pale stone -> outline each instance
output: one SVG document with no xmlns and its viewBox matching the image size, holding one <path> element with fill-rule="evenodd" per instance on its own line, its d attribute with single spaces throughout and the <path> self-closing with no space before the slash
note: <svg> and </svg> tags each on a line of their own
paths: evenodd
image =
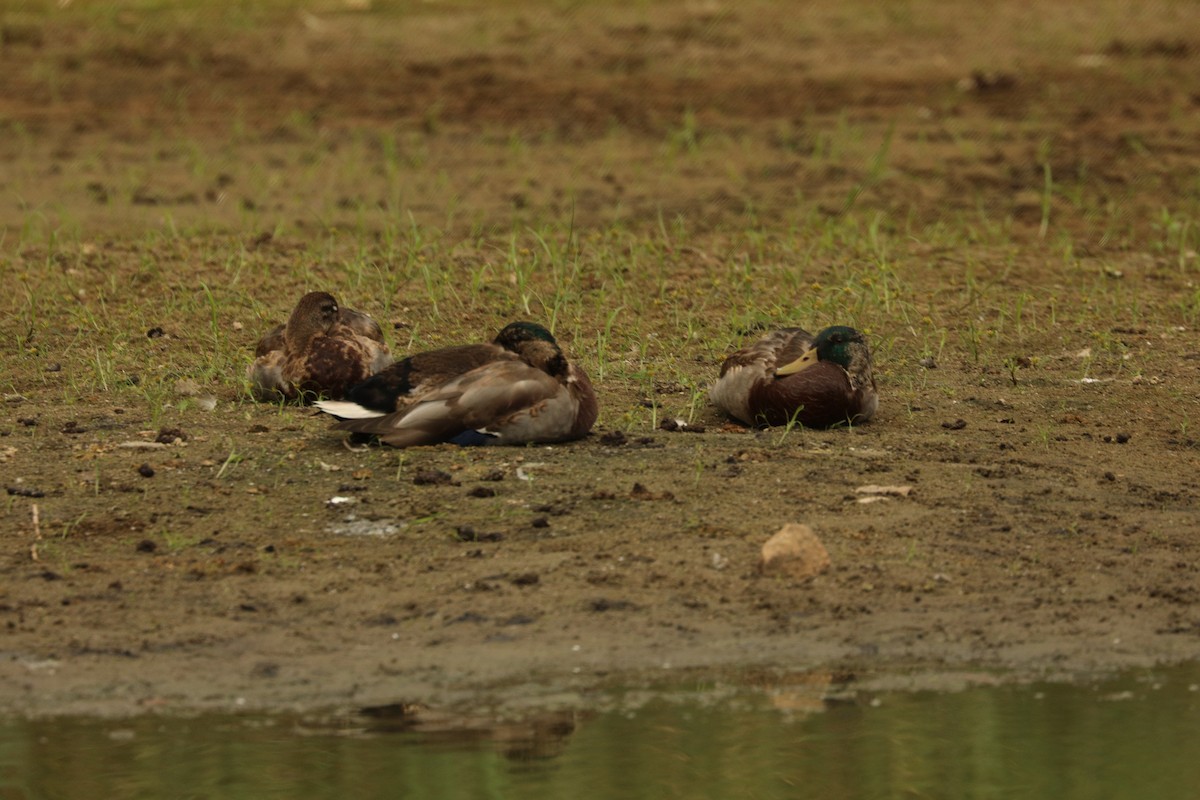
<svg viewBox="0 0 1200 800">
<path fill-rule="evenodd" d="M 787 524 L 769 539 L 762 547 L 760 569 L 763 574 L 774 575 L 781 575 L 798 580 L 806 580 L 823 572 L 831 566 L 830 557 L 825 547 L 809 526 L 801 524 Z"/>
</svg>

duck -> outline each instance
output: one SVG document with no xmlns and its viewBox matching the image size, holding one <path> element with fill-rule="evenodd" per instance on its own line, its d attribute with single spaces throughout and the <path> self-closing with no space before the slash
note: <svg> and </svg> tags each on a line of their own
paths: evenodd
<svg viewBox="0 0 1200 800">
<path fill-rule="evenodd" d="M 340 306 L 334 296 L 328 292 L 316 291 L 304 295 L 296 305 L 286 324 L 274 327 L 261 338 L 256 347 L 254 360 L 246 371 L 254 397 L 260 401 L 297 400 L 307 403 L 321 396 L 336 399 L 343 398 L 348 390 L 393 363 L 379 324 L 366 314 Z"/>
<path fill-rule="evenodd" d="M 587 372 L 568 361 L 552 334 L 539 323 L 520 321 L 505 325 L 492 342 L 449 347 L 416 354 L 396 362 L 349 391 L 344 400 L 317 401 L 316 407 L 340 420 L 334 428 L 374 436 L 382 442 L 399 448 L 449 442 L 461 445 L 515 445 L 571 441 L 586 436 L 598 417 L 598 402 Z"/>
<path fill-rule="evenodd" d="M 859 424 L 872 418 L 878 409 L 878 397 L 869 347 L 865 337 L 851 326 L 835 325 L 819 331 L 815 337 L 802 328 L 792 327 L 776 330 L 732 354 L 723 362 L 719 377 L 710 389 L 709 398 L 721 411 L 751 426 L 776 426 L 798 423 L 806 427 L 825 428 L 841 424 Z"/>
</svg>

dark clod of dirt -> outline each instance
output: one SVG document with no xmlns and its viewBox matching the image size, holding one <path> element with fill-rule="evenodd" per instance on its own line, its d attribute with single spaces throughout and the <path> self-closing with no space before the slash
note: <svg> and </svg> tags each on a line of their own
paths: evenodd
<svg viewBox="0 0 1200 800">
<path fill-rule="evenodd" d="M 414 477 L 413 483 L 420 486 L 425 485 L 454 485 L 455 481 L 449 473 L 440 470 L 432 469 L 419 471 Z"/>
<path fill-rule="evenodd" d="M 504 480 L 506 474 L 500 469 L 496 468 L 491 470 L 479 479 L 483 481 L 496 482 Z"/>
<path fill-rule="evenodd" d="M 515 575 L 509 580 L 513 585 L 520 586 L 531 586 L 540 583 L 540 576 L 536 573 L 529 572 Z"/>
<path fill-rule="evenodd" d="M 162 444 L 174 444 L 176 441 L 185 442 L 189 439 L 188 434 L 179 428 L 173 428 L 163 427 L 159 431 L 155 441 Z"/>
<path fill-rule="evenodd" d="M 62 576 L 58 573 L 50 569 L 44 569 L 38 576 L 45 580 L 50 581 L 61 580 Z"/>
<path fill-rule="evenodd" d="M 153 339 L 160 338 L 164 336 L 164 331 L 162 327 L 156 326 L 149 329 L 146 334 L 147 338 Z"/>
<path fill-rule="evenodd" d="M 604 433 L 600 438 L 601 445 L 614 447 L 623 446 L 627 441 L 626 435 L 621 430 L 615 430 Z"/>
<path fill-rule="evenodd" d="M 145 478 L 151 478 L 156 474 L 154 468 L 148 463 L 143 463 L 138 468 L 138 474 Z"/>
<path fill-rule="evenodd" d="M 5 488 L 8 495 L 32 498 L 40 498 L 46 496 L 42 490 L 31 487 L 19 486 L 9 486 Z"/>
<path fill-rule="evenodd" d="M 637 610 L 641 607 L 630 601 L 622 599 L 612 600 L 605 598 L 598 598 L 588 602 L 587 610 L 598 613 L 612 611 L 630 611 Z"/>
<path fill-rule="evenodd" d="M 464 525 L 456 528 L 455 536 L 458 541 L 465 542 L 498 542 L 504 539 L 503 534 L 495 532 L 487 533 L 479 533 L 471 526 Z"/>
<path fill-rule="evenodd" d="M 249 433 L 265 433 L 270 431 L 270 428 L 264 425 L 260 424 L 256 424 L 251 426 L 248 430 Z"/>
<path fill-rule="evenodd" d="M 1191 54 L 1192 48 L 1190 43 L 1182 39 L 1170 39 L 1156 38 L 1145 42 L 1133 42 L 1117 39 L 1112 40 L 1104 51 L 1106 55 L 1119 58 L 1124 57 L 1139 57 L 1185 58 Z"/>
<path fill-rule="evenodd" d="M 88 183 L 85 187 L 90 197 L 97 203 L 102 205 L 109 203 L 110 195 L 108 188 L 102 183 L 93 181 Z"/>
<path fill-rule="evenodd" d="M 486 498 L 493 497 L 496 495 L 496 491 L 489 487 L 477 486 L 467 492 L 467 497 Z"/>
<path fill-rule="evenodd" d="M 967 427 L 966 421 L 960 418 L 950 422 L 945 422 L 941 423 L 942 427 L 949 430 L 961 430 Z"/>
<path fill-rule="evenodd" d="M 65 434 L 75 435 L 85 433 L 87 429 L 79 425 L 78 421 L 72 420 L 65 422 L 60 431 Z"/>
<path fill-rule="evenodd" d="M 1125 433 L 1118 433 L 1115 438 L 1115 441 L 1119 444 L 1124 444 L 1128 443 L 1131 438 L 1129 434 Z"/>
<path fill-rule="evenodd" d="M 279 665 L 273 662 L 259 662 L 253 666 L 250 672 L 250 676 L 256 678 L 273 678 L 278 676 L 280 669 Z"/>
<path fill-rule="evenodd" d="M 148 539 L 143 539 L 136 544 L 135 551 L 143 553 L 155 553 L 158 547 L 155 541 Z"/>
<path fill-rule="evenodd" d="M 532 519 L 530 524 L 534 528 L 542 529 L 550 526 L 549 520 L 544 516 L 540 516 Z"/>
<path fill-rule="evenodd" d="M 1110 471 L 1106 471 L 1103 475 L 1103 479 L 1110 482 L 1114 482 L 1116 479 L 1116 475 Z"/>
<path fill-rule="evenodd" d="M 21 417 L 17 418 L 17 422 L 23 426 L 28 427 L 35 427 L 38 423 L 37 419 L 25 417 Z"/>
<path fill-rule="evenodd" d="M 630 498 L 637 500 L 674 500 L 673 492 L 665 491 L 656 493 L 651 491 L 646 487 L 640 483 L 635 482 L 630 492 Z"/>
</svg>

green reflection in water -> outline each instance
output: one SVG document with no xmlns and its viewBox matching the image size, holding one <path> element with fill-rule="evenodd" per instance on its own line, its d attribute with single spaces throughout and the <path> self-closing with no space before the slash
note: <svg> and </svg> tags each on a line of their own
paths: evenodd
<svg viewBox="0 0 1200 800">
<path fill-rule="evenodd" d="M 1200 798 L 1200 665 L 1188 665 L 1094 685 L 1046 685 L 971 689 L 955 693 L 891 693 L 822 703 L 819 690 L 752 692 L 664 692 L 645 702 L 615 695 L 610 712 L 550 714 L 520 723 L 497 724 L 464 718 L 425 719 L 422 731 L 388 732 L 389 720 L 360 718 L 332 723 L 281 717 L 142 718 L 117 722 L 83 718 L 0 721 L 0 800 L 19 798 L 526 798 L 935 798 L 1163 798 Z"/>
</svg>

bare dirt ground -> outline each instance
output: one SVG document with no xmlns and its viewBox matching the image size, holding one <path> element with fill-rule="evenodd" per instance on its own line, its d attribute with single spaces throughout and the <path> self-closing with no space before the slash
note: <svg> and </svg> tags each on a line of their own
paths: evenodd
<svg viewBox="0 0 1200 800">
<path fill-rule="evenodd" d="M 770 681 L 806 671 L 842 680 L 897 673 L 946 687 L 963 675 L 1060 676 L 1200 657 L 1198 462 L 1200 114 L 1200 12 L 1191 4 L 988 4 L 916 2 L 900 4 L 468 4 L 278 7 L 218 14 L 176 4 L 0 10 L 0 389 L 0 546 L 0 711 L 36 714 L 213 708 L 307 709 L 385 704 L 585 703 L 591 687 L 710 674 Z M 252 404 L 241 379 L 256 337 L 306 290 L 320 287 L 383 321 L 396 352 L 486 338 L 511 318 L 547 320 L 601 389 L 601 422 L 588 440 L 555 448 L 351 450 L 310 410 Z M 765 324 L 862 327 L 875 345 L 882 403 L 876 420 L 853 430 L 757 432 L 726 424 L 702 397 L 724 353 Z M 805 583 L 757 574 L 760 545 L 785 522 L 809 523 L 831 553 L 832 569 Z M 908 486 L 910 494 L 864 503 L 859 486 Z M 688 417 L 702 432 L 664 432 L 660 421 Z"/>
</svg>

